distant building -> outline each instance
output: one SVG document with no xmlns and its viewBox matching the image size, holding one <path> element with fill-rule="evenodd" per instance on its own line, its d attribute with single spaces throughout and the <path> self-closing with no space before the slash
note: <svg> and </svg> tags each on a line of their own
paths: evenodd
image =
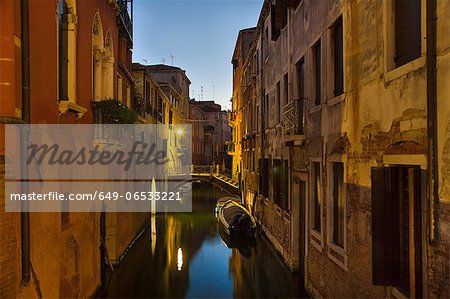
<svg viewBox="0 0 450 299">
<path fill-rule="evenodd" d="M 148 123 L 162 124 L 167 125 L 166 137 L 162 142 L 167 152 L 174 164 L 168 166 L 169 173 L 177 173 L 191 166 L 191 160 L 186 158 L 185 152 L 186 138 L 184 130 L 173 126 L 177 124 L 187 124 L 189 116 L 189 89 L 190 81 L 183 70 L 177 67 L 163 65 L 149 66 L 137 63 L 133 63 L 133 75 L 136 81 L 136 91 L 137 95 L 145 104 L 146 108 L 146 112 L 145 116 Z"/>
<path fill-rule="evenodd" d="M 249 99 L 248 95 L 244 100 L 244 91 L 247 87 L 243 85 L 243 79 L 244 63 L 253 44 L 256 27 L 240 30 L 239 33 L 232 58 L 233 70 L 233 87 L 232 110 L 228 117 L 229 124 L 232 129 L 232 142 L 229 147 L 228 153 L 232 156 L 232 170 L 233 178 L 242 186 L 243 172 L 243 159 L 244 155 L 242 154 L 243 138 L 247 132 L 243 125 L 244 117 L 243 110 L 247 105 Z"/>
<path fill-rule="evenodd" d="M 150 65 L 146 66 L 147 70 L 150 72 L 154 79 L 162 89 L 171 103 L 175 107 L 174 112 L 175 123 L 185 123 L 189 116 L 189 87 L 191 82 L 187 76 L 185 71 L 178 67 L 160 64 L 158 65 Z"/>
<path fill-rule="evenodd" d="M 227 142 L 231 140 L 231 129 L 227 122 L 227 116 L 226 112 L 221 110 L 221 106 L 213 101 L 197 101 L 193 98 L 190 102 L 191 110 L 195 113 L 190 116 L 193 124 L 200 121 L 196 118 L 200 116 L 203 120 L 203 125 L 201 125 L 203 130 L 203 141 L 204 145 L 203 154 L 203 159 L 199 157 L 198 163 L 205 165 L 211 165 L 213 162 L 217 165 L 222 165 L 223 163 L 227 164 L 228 157 L 226 147 Z"/>
<path fill-rule="evenodd" d="M 205 116 L 203 111 L 198 107 L 194 105 L 190 105 L 190 116 L 192 127 L 192 164 L 197 165 L 206 165 L 205 158 L 205 138 L 204 134 L 205 120 Z"/>
</svg>

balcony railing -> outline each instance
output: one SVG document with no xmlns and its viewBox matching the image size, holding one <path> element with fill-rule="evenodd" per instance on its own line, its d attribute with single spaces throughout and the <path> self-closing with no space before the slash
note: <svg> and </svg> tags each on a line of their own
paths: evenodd
<svg viewBox="0 0 450 299">
<path fill-rule="evenodd" d="M 236 116 L 235 112 L 231 111 L 228 111 L 227 113 L 228 123 L 230 126 L 234 126 L 236 118 Z"/>
<path fill-rule="evenodd" d="M 129 14 L 129 9 L 128 5 L 130 4 L 130 8 L 131 10 L 133 4 L 132 0 L 116 0 L 120 10 L 120 12 L 118 16 L 118 20 L 125 30 L 125 31 L 130 42 L 132 42 L 133 38 L 133 27 L 132 20 Z"/>
<path fill-rule="evenodd" d="M 304 135 L 304 105 L 305 101 L 302 99 L 295 99 L 284 106 L 284 118 L 283 125 L 284 135 L 287 136 Z"/>
<path fill-rule="evenodd" d="M 227 142 L 226 143 L 226 149 L 228 153 L 229 154 L 233 154 L 235 151 L 235 144 L 233 142 L 229 141 Z"/>
</svg>

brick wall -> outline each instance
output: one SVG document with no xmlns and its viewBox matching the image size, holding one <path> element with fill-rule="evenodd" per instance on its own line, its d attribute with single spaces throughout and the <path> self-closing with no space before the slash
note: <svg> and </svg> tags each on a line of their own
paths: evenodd
<svg viewBox="0 0 450 299">
<path fill-rule="evenodd" d="M 17 226 L 19 222 L 19 218 L 17 213 L 5 213 L 5 202 L 4 198 L 5 193 L 4 177 L 5 179 L 5 162 L 4 156 L 0 156 L 0 298 L 13 298 L 18 294 L 19 286 L 19 276 L 20 272 L 19 264 L 20 260 L 18 255 L 19 251 L 20 240 L 18 240 L 17 230 Z"/>
<path fill-rule="evenodd" d="M 438 223 L 438 240 L 429 246 L 428 259 L 428 291 L 429 297 L 450 297 L 450 252 L 450 204 L 441 202 L 440 205 Z"/>
</svg>

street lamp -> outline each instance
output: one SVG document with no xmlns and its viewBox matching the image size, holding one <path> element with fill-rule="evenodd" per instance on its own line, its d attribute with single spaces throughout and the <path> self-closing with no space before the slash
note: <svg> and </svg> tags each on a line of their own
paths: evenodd
<svg viewBox="0 0 450 299">
<path fill-rule="evenodd" d="M 176 129 L 175 133 L 177 134 L 175 135 L 182 136 L 184 135 L 184 130 L 182 128 L 177 128 L 179 129 Z"/>
</svg>

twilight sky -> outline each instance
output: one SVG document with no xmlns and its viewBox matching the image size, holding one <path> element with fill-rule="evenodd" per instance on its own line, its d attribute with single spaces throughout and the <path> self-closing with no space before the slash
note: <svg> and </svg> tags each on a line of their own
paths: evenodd
<svg viewBox="0 0 450 299">
<path fill-rule="evenodd" d="M 222 105 L 222 109 L 231 109 L 230 99 L 232 95 L 232 71 L 231 58 L 239 29 L 256 26 L 263 0 L 134 0 L 134 36 L 133 61 L 145 64 L 160 64 L 164 58 L 165 64 L 172 65 L 171 55 L 174 56 L 174 65 L 186 70 L 187 74 L 191 81 L 190 96 L 200 100 L 201 86 L 203 86 L 203 100 L 209 100 L 213 98 L 213 85 L 215 101 Z"/>
</svg>

